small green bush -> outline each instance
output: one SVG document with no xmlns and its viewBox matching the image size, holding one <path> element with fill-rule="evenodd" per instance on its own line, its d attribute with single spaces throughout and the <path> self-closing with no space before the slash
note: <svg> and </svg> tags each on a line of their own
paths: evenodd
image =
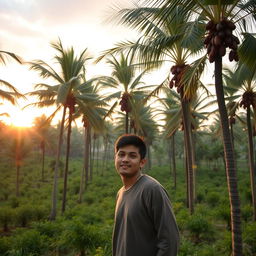
<svg viewBox="0 0 256 256">
<path fill-rule="evenodd" d="M 39 256 L 44 255 L 48 250 L 48 241 L 46 237 L 45 236 L 41 236 L 39 232 L 35 230 L 17 230 L 15 234 L 12 238 L 12 246 L 13 250 L 9 253 L 12 255 L 29 256 L 27 255 Z"/>
<path fill-rule="evenodd" d="M 99 230 L 96 226 L 86 225 L 82 224 L 82 222 L 77 218 L 75 218 L 71 221 L 69 221 L 65 223 L 64 230 L 61 235 L 59 242 L 60 249 L 63 250 L 72 249 L 74 253 L 80 253 L 81 255 L 85 255 L 86 251 L 87 251 L 91 249 L 99 247 L 102 243 L 103 242 Z"/>
<path fill-rule="evenodd" d="M 0 237 L 0 254 L 1 256 L 5 256 L 5 255 L 7 256 L 7 252 L 11 249 L 11 243 L 9 238 L 7 237 Z"/>
<path fill-rule="evenodd" d="M 246 254 L 249 255 L 256 255 L 256 224 L 255 222 L 253 223 L 249 223 L 247 224 L 243 233 L 243 238 L 244 242 L 247 246 L 248 247 L 251 254 Z"/>
<path fill-rule="evenodd" d="M 190 216 L 187 221 L 186 227 L 190 232 L 192 236 L 193 241 L 196 243 L 198 243 L 202 241 L 203 240 L 213 240 L 214 236 L 214 231 L 213 226 L 206 218 L 199 214 L 195 214 L 191 216 Z"/>
<path fill-rule="evenodd" d="M 16 214 L 15 216 L 17 225 L 22 227 L 26 227 L 28 225 L 29 221 L 31 221 L 33 216 L 33 212 L 32 207 L 28 205 L 25 205 L 18 208 L 16 208 Z"/>
<path fill-rule="evenodd" d="M 14 210 L 11 208 L 7 207 L 3 207 L 2 209 L 1 207 L 0 214 L 0 224 L 2 225 L 3 229 L 4 232 L 8 232 L 9 230 L 9 226 L 12 222 L 13 224 L 14 218 Z"/>
<path fill-rule="evenodd" d="M 215 192 L 213 192 L 209 193 L 206 197 L 206 201 L 210 206 L 214 207 L 218 204 L 220 200 L 220 196 L 219 194 Z"/>
</svg>

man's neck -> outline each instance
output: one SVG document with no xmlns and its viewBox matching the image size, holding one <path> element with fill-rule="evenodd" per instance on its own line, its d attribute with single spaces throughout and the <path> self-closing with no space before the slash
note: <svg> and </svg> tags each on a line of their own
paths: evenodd
<svg viewBox="0 0 256 256">
<path fill-rule="evenodd" d="M 127 190 L 133 186 L 142 175 L 142 174 L 140 171 L 136 176 L 130 177 L 125 176 L 121 176 L 122 182 L 124 186 L 124 189 Z"/>
</svg>

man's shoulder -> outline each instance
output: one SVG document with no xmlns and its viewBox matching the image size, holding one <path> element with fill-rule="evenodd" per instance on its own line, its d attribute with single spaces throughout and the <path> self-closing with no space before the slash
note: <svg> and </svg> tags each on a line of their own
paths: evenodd
<svg viewBox="0 0 256 256">
<path fill-rule="evenodd" d="M 162 185 L 154 178 L 146 174 L 143 174 L 143 187 L 148 188 L 162 188 Z"/>
</svg>

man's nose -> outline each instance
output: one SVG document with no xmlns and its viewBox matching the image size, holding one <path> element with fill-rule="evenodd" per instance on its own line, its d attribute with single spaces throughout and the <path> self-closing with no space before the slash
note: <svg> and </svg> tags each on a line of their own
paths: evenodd
<svg viewBox="0 0 256 256">
<path fill-rule="evenodd" d="M 129 156 L 128 155 L 124 155 L 122 159 L 122 161 L 128 161 L 129 160 Z"/>
</svg>

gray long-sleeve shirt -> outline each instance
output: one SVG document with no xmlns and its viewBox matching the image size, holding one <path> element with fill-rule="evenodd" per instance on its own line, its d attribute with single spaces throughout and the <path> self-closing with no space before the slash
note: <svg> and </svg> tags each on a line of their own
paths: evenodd
<svg viewBox="0 0 256 256">
<path fill-rule="evenodd" d="M 158 181 L 147 175 L 143 175 L 129 190 L 125 190 L 123 187 L 118 191 L 115 215 L 115 222 L 113 236 L 113 256 L 176 256 L 179 242 L 179 234 L 176 222 L 171 207 L 171 203 L 165 190 Z"/>
</svg>

